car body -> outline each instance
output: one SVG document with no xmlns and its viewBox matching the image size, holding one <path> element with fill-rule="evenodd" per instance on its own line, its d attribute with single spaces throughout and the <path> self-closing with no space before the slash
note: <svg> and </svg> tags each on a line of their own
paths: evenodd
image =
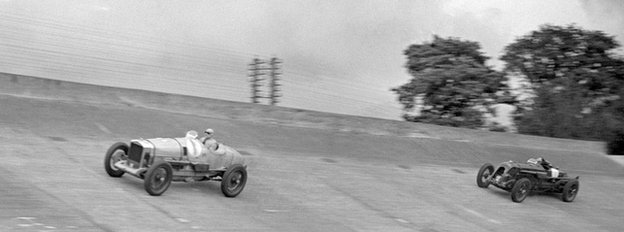
<svg viewBox="0 0 624 232">
<path fill-rule="evenodd" d="M 221 182 L 221 190 L 226 197 L 235 197 L 242 191 L 246 183 L 247 175 L 245 160 L 239 152 L 229 146 L 218 144 L 216 149 L 206 148 L 197 138 L 197 132 L 189 131 L 185 137 L 177 138 L 134 139 L 128 144 L 121 142 L 114 144 L 107 150 L 104 161 L 105 171 L 112 177 L 120 177 L 126 173 L 144 180 L 144 188 L 151 195 L 157 196 L 163 194 L 168 188 L 172 181 L 184 181 L 188 182 L 212 180 Z"/>
<path fill-rule="evenodd" d="M 477 185 L 482 188 L 486 188 L 491 184 L 499 188 L 511 193 L 512 202 L 522 202 L 530 192 L 542 192 L 559 193 L 564 202 L 572 202 L 575 198 L 579 189 L 579 177 L 571 177 L 565 172 L 553 167 L 535 163 L 522 163 L 511 161 L 507 161 L 499 164 L 496 168 L 491 163 L 485 163 L 480 169 L 477 175 Z"/>
</svg>

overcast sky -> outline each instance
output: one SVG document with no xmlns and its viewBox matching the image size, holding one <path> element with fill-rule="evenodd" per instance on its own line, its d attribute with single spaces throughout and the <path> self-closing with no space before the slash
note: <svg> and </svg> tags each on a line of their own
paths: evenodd
<svg viewBox="0 0 624 232">
<path fill-rule="evenodd" d="M 544 24 L 567 25 L 573 23 L 590 30 L 602 30 L 624 44 L 624 0 L 563 0 L 555 1 L 481 0 L 477 1 L 457 0 L 438 1 L 396 0 L 364 1 L 360 0 L 328 1 L 296 0 L 235 1 L 231 0 L 196 1 L 184 0 L 119 0 L 115 1 L 93 0 L 44 1 L 32 0 L 0 0 L 0 52 L 10 55 L 0 58 L 0 72 L 5 72 L 105 85 L 130 87 L 238 101 L 249 102 L 250 91 L 247 76 L 247 66 L 255 56 L 264 59 L 275 56 L 283 60 L 283 94 L 281 106 L 393 119 L 400 119 L 401 109 L 390 89 L 407 82 L 410 78 L 403 66 L 406 60 L 402 53 L 409 45 L 431 40 L 432 36 L 453 37 L 479 42 L 487 56 L 494 58 L 488 63 L 499 70 L 503 65 L 497 60 L 504 46 Z"/>
</svg>

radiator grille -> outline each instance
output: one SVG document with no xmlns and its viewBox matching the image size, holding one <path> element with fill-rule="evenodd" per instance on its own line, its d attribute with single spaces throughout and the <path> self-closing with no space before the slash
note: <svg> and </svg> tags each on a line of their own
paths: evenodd
<svg viewBox="0 0 624 232">
<path fill-rule="evenodd" d="M 143 147 L 140 144 L 132 142 L 130 147 L 128 157 L 129 160 L 134 161 L 137 163 L 140 163 L 141 161 L 143 151 Z"/>
</svg>

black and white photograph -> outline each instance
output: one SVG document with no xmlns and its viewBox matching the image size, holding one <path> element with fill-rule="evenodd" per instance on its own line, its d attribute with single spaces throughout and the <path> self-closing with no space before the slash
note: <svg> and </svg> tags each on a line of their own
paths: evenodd
<svg viewBox="0 0 624 232">
<path fill-rule="evenodd" d="M 569 231 L 624 232 L 624 0 L 609 0 L 199 0 L 0 0 L 0 232 L 191 232 L 195 231 L 304 232 L 398 232 Z"/>
</svg>

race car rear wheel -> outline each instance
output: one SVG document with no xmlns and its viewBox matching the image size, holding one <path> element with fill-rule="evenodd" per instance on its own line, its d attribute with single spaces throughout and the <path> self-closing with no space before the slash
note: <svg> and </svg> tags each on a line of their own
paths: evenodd
<svg viewBox="0 0 624 232">
<path fill-rule="evenodd" d="M 158 196 L 162 194 L 167 190 L 170 185 L 172 180 L 173 174 L 172 166 L 168 163 L 164 161 L 157 161 L 148 169 L 144 179 L 144 188 L 150 195 L 154 196 Z"/>
<path fill-rule="evenodd" d="M 521 178 L 520 180 L 516 181 L 511 191 L 511 197 L 512 201 L 519 203 L 523 201 L 528 195 L 531 189 L 531 181 L 527 178 Z"/>
<path fill-rule="evenodd" d="M 121 142 L 119 142 L 112 145 L 107 151 L 105 155 L 104 162 L 104 167 L 109 176 L 114 177 L 121 177 L 125 172 L 115 167 L 114 164 L 119 161 L 127 159 L 128 145 Z"/>
<path fill-rule="evenodd" d="M 485 163 L 480 169 L 477 176 L 477 185 L 482 188 L 486 188 L 488 187 L 490 183 L 489 178 L 492 174 L 494 171 L 494 167 L 493 165 L 489 163 Z"/>
<path fill-rule="evenodd" d="M 565 184 L 563 188 L 562 196 L 561 196 L 563 201 L 566 202 L 572 202 L 575 198 L 578 192 L 579 188 L 579 181 L 577 180 L 571 180 Z"/>
<path fill-rule="evenodd" d="M 227 197 L 235 197 L 241 193 L 245 186 L 247 178 L 247 174 L 246 170 L 242 165 L 238 164 L 233 164 L 235 165 L 230 166 L 227 170 L 223 175 L 221 186 L 222 193 Z"/>
</svg>

